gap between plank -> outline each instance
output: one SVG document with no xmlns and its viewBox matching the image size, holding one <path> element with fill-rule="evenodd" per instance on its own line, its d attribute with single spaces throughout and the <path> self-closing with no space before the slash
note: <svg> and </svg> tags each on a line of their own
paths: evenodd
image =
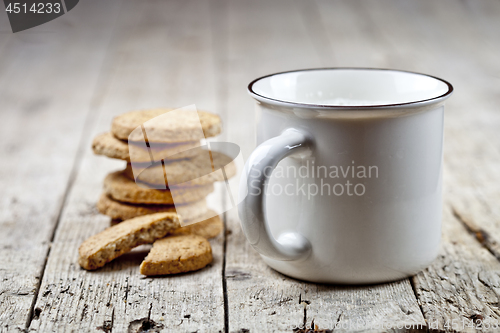
<svg viewBox="0 0 500 333">
<path fill-rule="evenodd" d="M 226 259 L 227 237 L 228 233 L 227 222 L 227 214 L 223 213 L 224 234 L 223 237 L 223 251 L 222 274 L 223 297 L 224 307 L 224 329 L 225 333 L 229 333 L 229 316 L 228 303 L 227 282 L 225 274 L 226 272 Z"/>
<path fill-rule="evenodd" d="M 423 308 L 417 294 L 416 287 L 414 281 L 414 276 L 412 276 L 408 278 L 413 292 L 415 296 L 417 303 L 417 304 L 426 323 L 427 324 L 426 316 L 425 316 Z M 427 326 L 425 329 L 423 329 L 424 332 L 428 331 L 428 330 Z"/>
<path fill-rule="evenodd" d="M 223 120 L 228 121 L 227 102 L 228 97 L 227 84 L 227 72 L 228 34 L 228 27 L 227 23 L 228 13 L 228 3 L 223 0 L 213 0 L 209 2 L 210 25 L 212 36 L 212 50 L 214 71 L 215 77 L 214 79 L 216 87 L 216 107 Z M 224 228 L 223 243 L 222 274 L 221 272 L 223 294 L 224 312 L 224 332 L 229 333 L 229 309 L 226 273 L 226 262 L 227 240 L 229 230 L 228 223 L 227 213 L 223 211 L 222 216 Z M 222 208 L 228 209 L 224 192 L 221 188 L 221 192 Z M 227 132 L 222 134 L 222 138 L 228 142 Z"/>
<path fill-rule="evenodd" d="M 490 234 L 474 223 L 473 221 L 468 223 L 466 220 L 458 211 L 451 203 L 450 206 L 453 215 L 460 224 L 462 224 L 468 233 L 472 235 L 481 246 L 487 250 L 500 262 L 500 255 L 495 251 L 491 245 L 491 238 Z"/>
</svg>

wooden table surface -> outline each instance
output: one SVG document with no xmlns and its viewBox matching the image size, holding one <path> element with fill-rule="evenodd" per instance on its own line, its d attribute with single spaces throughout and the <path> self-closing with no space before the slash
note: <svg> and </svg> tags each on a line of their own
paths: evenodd
<svg viewBox="0 0 500 333">
<path fill-rule="evenodd" d="M 64 16 L 36 28 L 12 35 L 5 12 L 0 17 L 0 332 L 140 332 L 290 332 L 314 324 L 320 329 L 372 332 L 440 331 L 500 331 L 500 2 L 492 0 L 474 1 L 431 0 L 419 1 L 264 1 L 217 0 L 205 1 L 84 1 Z M 284 70 L 333 66 L 352 66 L 394 68 L 423 72 L 445 78 L 455 85 L 455 93 L 447 103 L 445 137 L 445 175 L 442 253 L 431 266 L 413 278 L 385 284 L 365 286 L 337 286 L 313 284 L 290 279 L 268 268 L 244 238 L 234 208 L 223 215 L 226 233 L 211 241 L 215 258 L 212 266 L 191 274 L 158 278 L 144 278 L 137 268 L 147 250 L 137 250 L 92 273 L 82 270 L 77 263 L 77 249 L 83 240 L 107 227 L 110 221 L 95 209 L 106 173 L 124 167 L 121 162 L 93 155 L 90 146 L 93 136 L 108 129 L 113 116 L 136 108 L 191 105 L 221 114 L 225 130 L 218 139 L 239 144 L 246 158 L 255 147 L 253 102 L 246 92 L 246 85 L 257 76 Z M 209 201 L 216 206 L 221 203 L 216 192 Z"/>
</svg>

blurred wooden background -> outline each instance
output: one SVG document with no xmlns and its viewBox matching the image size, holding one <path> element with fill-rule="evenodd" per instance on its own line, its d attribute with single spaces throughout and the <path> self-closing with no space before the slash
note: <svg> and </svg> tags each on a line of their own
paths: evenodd
<svg viewBox="0 0 500 333">
<path fill-rule="evenodd" d="M 85 0 L 64 16 L 36 28 L 12 34 L 4 11 L 0 16 L 0 332 L 37 331 L 44 332 L 89 331 L 124 332 L 137 326 L 139 318 L 147 318 L 153 330 L 169 332 L 290 332 L 314 324 L 323 330 L 338 327 L 345 331 L 456 331 L 461 332 L 498 331 L 500 320 L 500 2 L 492 0 L 356 1 L 263 1 L 218 0 L 202 1 L 109 1 Z M 238 143 L 246 158 L 255 146 L 253 102 L 246 92 L 246 85 L 257 76 L 292 69 L 337 66 L 383 67 L 416 71 L 442 77 L 455 85 L 455 93 L 447 103 L 445 139 L 445 205 L 441 256 L 426 270 L 410 279 L 374 286 L 332 286 L 311 284 L 290 279 L 269 269 L 245 241 L 234 209 L 224 214 L 226 233 L 212 241 L 215 260 L 211 267 L 192 274 L 154 279 L 140 277 L 138 266 L 145 253 L 135 252 L 96 272 L 84 272 L 77 264 L 77 249 L 82 240 L 108 226 L 108 220 L 94 209 L 106 173 L 124 166 L 119 162 L 92 155 L 90 144 L 93 136 L 108 129 L 113 116 L 130 110 L 158 106 L 183 106 L 192 104 L 221 115 L 225 129 L 219 140 Z"/>
</svg>

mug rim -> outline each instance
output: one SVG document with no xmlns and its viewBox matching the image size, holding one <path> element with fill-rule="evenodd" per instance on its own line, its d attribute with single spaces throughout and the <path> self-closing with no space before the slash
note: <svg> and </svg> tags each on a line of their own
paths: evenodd
<svg viewBox="0 0 500 333">
<path fill-rule="evenodd" d="M 352 109 L 361 110 L 384 109 L 419 107 L 440 102 L 448 98 L 453 93 L 454 89 L 452 85 L 447 81 L 438 77 L 427 74 L 411 71 L 384 68 L 364 67 L 322 67 L 318 68 L 313 68 L 301 69 L 278 72 L 259 77 L 250 82 L 247 88 L 249 94 L 258 101 L 279 106 L 285 106 L 298 108 L 339 110 Z M 278 75 L 291 73 L 313 71 L 323 71 L 338 70 L 358 70 L 381 71 L 388 71 L 413 74 L 421 75 L 438 80 L 446 84 L 449 89 L 443 94 L 432 98 L 402 103 L 386 104 L 362 105 L 335 105 L 315 104 L 295 102 L 285 101 L 264 96 L 257 93 L 253 90 L 254 84 L 263 79 Z"/>
</svg>

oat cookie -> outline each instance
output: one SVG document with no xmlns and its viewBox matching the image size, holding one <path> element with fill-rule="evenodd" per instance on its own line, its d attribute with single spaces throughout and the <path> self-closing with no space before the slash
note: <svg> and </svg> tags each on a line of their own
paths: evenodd
<svg viewBox="0 0 500 333">
<path fill-rule="evenodd" d="M 220 234 L 223 229 L 223 224 L 220 218 L 214 211 L 210 210 L 204 215 L 211 216 L 208 219 L 185 226 L 175 230 L 169 234 L 172 234 L 170 235 L 190 234 L 198 235 L 208 239 L 215 237 Z M 184 222 L 189 223 L 189 220 Z"/>
<path fill-rule="evenodd" d="M 180 227 L 180 219 L 178 215 L 174 213 L 157 213 L 126 220 L 121 223 L 106 229 L 100 233 L 91 237 L 82 243 L 79 249 L 79 263 L 82 268 L 89 270 L 93 270 L 101 267 L 123 254 L 140 245 L 151 243 L 163 237 L 171 231 Z"/>
<path fill-rule="evenodd" d="M 143 125 L 149 120 L 162 115 L 174 109 L 159 108 L 129 112 L 118 116 L 113 119 L 111 130 L 115 137 L 124 140 L 136 141 L 141 142 L 145 139 L 141 130 L 133 132 L 139 126 L 144 125 L 148 141 L 153 142 L 172 143 L 192 141 L 198 141 L 207 137 L 215 136 L 221 132 L 221 121 L 219 116 L 214 114 L 202 111 L 198 111 L 198 117 L 193 113 L 174 112 L 171 116 L 159 117 L 157 122 L 153 124 L 148 123 Z"/>
<path fill-rule="evenodd" d="M 195 234 L 203 237 L 209 239 L 218 236 L 223 229 L 223 224 L 221 219 L 214 211 L 210 210 L 203 215 L 206 217 L 197 217 L 196 220 L 202 219 L 202 221 L 190 224 L 190 220 L 183 220 L 184 224 L 185 223 L 189 225 L 176 229 L 170 233 L 170 235 L 189 234 Z M 122 219 L 111 219 L 110 225 L 114 225 L 122 222 Z"/>
<path fill-rule="evenodd" d="M 197 186 L 209 184 L 219 181 L 223 181 L 232 177 L 236 174 L 236 166 L 229 156 L 218 152 L 211 152 L 200 149 L 200 153 L 194 158 L 187 160 L 180 160 L 169 163 L 155 165 L 145 169 L 139 173 L 138 180 L 145 183 L 157 185 L 165 185 L 166 179 L 168 183 L 167 186 L 172 186 L 180 184 L 183 186 Z M 130 164 L 128 164 L 125 173 L 130 179 L 134 179 L 134 175 Z"/>
<path fill-rule="evenodd" d="M 185 234 L 183 235 L 169 236 L 154 243 L 151 250 L 140 266 L 140 273 L 144 275 L 164 275 L 182 273 L 200 269 L 211 263 L 213 259 L 210 243 L 204 238 L 197 235 Z"/>
<path fill-rule="evenodd" d="M 136 217 L 161 212 L 174 212 L 181 216 L 183 221 L 190 220 L 207 213 L 207 208 L 206 201 L 204 199 L 190 203 L 174 205 L 157 205 L 135 204 L 121 202 L 110 198 L 108 194 L 103 193 L 97 203 L 98 210 L 103 214 L 109 216 L 113 219 L 127 220 Z"/>
<path fill-rule="evenodd" d="M 153 161 L 166 160 L 175 160 L 193 157 L 196 153 L 196 149 L 191 149 L 200 146 L 200 141 L 185 142 L 176 144 L 150 144 L 150 150 L 143 149 L 141 145 L 132 143 L 133 149 L 129 150 L 129 144 L 125 141 L 119 139 L 115 137 L 110 133 L 104 133 L 95 137 L 92 144 L 92 148 L 95 154 L 117 159 L 125 160 L 129 162 L 131 160 L 138 163 L 151 163 L 151 157 Z M 128 155 L 131 151 L 132 156 Z"/>
<path fill-rule="evenodd" d="M 139 186 L 132 180 L 124 175 L 124 171 L 119 171 L 108 174 L 104 181 L 104 192 L 115 200 L 124 202 L 140 204 L 174 204 L 172 193 L 168 190 L 161 190 L 148 188 L 144 185 Z M 212 183 L 207 185 L 191 187 L 177 187 L 173 188 L 175 200 L 175 204 L 180 204 L 202 200 L 215 189 Z"/>
</svg>

